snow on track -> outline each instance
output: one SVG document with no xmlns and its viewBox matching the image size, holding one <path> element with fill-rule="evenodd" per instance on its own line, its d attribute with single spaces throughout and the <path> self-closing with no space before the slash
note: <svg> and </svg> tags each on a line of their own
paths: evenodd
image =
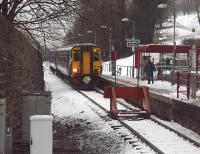
<svg viewBox="0 0 200 154">
<path fill-rule="evenodd" d="M 144 120 L 129 120 L 123 120 L 124 124 L 125 123 L 145 138 L 155 146 L 159 148 L 160 151 L 167 154 L 200 154 L 200 148 L 194 145 L 188 141 L 183 138 L 179 136 L 175 133 L 159 125 L 151 120 L 146 119 Z M 110 100 L 108 99 L 103 98 L 103 95 L 94 91 L 82 91 L 84 94 L 88 96 L 100 105 L 108 110 L 109 110 L 110 104 Z M 118 109 L 121 110 L 126 110 L 126 108 L 118 103 Z"/>
</svg>

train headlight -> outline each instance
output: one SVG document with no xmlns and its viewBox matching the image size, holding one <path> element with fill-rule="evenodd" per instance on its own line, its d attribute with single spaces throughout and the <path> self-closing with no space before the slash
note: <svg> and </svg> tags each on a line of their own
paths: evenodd
<svg viewBox="0 0 200 154">
<path fill-rule="evenodd" d="M 78 69 L 74 68 L 73 71 L 75 73 L 79 72 L 78 71 Z"/>
</svg>

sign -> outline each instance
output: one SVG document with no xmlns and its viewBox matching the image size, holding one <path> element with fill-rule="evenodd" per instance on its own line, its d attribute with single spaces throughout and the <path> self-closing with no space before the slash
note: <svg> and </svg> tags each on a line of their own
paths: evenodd
<svg viewBox="0 0 200 154">
<path fill-rule="evenodd" d="M 140 43 L 140 40 L 127 40 L 127 47 L 138 47 Z"/>
<path fill-rule="evenodd" d="M 155 44 L 159 44 L 160 43 L 159 36 L 158 37 L 157 35 L 153 37 L 153 43 Z"/>
<path fill-rule="evenodd" d="M 114 61 L 118 59 L 118 57 L 117 52 L 111 52 L 111 60 Z"/>
</svg>

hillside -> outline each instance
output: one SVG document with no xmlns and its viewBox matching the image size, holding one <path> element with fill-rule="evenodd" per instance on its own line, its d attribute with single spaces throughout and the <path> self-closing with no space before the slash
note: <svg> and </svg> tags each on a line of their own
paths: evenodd
<svg viewBox="0 0 200 154">
<path fill-rule="evenodd" d="M 188 15 L 181 15 L 176 18 L 176 26 L 175 30 L 176 38 L 176 44 L 182 44 L 182 41 L 185 39 L 194 39 L 192 38 L 199 39 L 200 37 L 200 26 L 198 22 L 198 19 L 196 14 L 192 14 Z M 174 24 L 173 19 L 171 19 L 167 22 L 163 24 L 163 28 L 160 32 L 160 36 L 159 41 L 160 39 L 160 43 L 169 44 L 173 44 L 173 38 L 174 28 Z M 193 29 L 196 31 L 192 32 L 192 30 Z"/>
</svg>

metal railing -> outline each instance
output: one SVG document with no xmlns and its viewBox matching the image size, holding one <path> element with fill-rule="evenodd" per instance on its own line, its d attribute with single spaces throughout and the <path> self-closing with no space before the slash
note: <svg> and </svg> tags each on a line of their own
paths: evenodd
<svg viewBox="0 0 200 154">
<path fill-rule="evenodd" d="M 196 94 L 198 90 L 199 88 L 200 90 L 200 75 L 195 73 L 191 73 L 189 72 L 183 73 L 177 72 L 177 80 L 176 78 L 177 86 L 177 98 L 179 98 L 180 93 L 185 93 L 185 91 L 187 96 L 188 100 L 190 97 L 190 95 L 192 99 L 196 99 L 197 95 Z M 185 90 L 180 90 L 180 86 L 184 87 L 187 89 Z"/>
<path fill-rule="evenodd" d="M 174 84 L 177 84 L 177 98 L 179 98 L 181 93 L 187 96 L 188 100 L 191 96 L 192 99 L 196 99 L 196 94 L 198 90 L 199 88 L 200 90 L 200 74 L 192 73 L 188 72 L 188 66 L 176 66 L 176 67 L 179 72 L 173 75 L 171 74 L 171 70 L 172 66 L 166 65 L 162 65 L 164 66 L 156 66 L 156 71 L 154 74 L 154 79 L 157 80 L 161 80 L 170 82 Z M 116 74 L 117 76 L 132 77 L 132 66 L 130 66 L 116 65 Z M 106 75 L 106 73 L 110 73 L 111 75 L 111 64 L 105 63 L 103 65 L 103 71 Z M 142 80 L 146 79 L 145 76 L 144 72 L 143 74 L 140 74 L 140 76 Z M 159 69 L 161 69 L 161 72 L 159 72 Z M 143 69 L 143 67 L 140 68 Z M 161 75 L 158 74 L 161 73 Z M 186 88 L 185 89 L 185 90 L 182 89 Z"/>
<path fill-rule="evenodd" d="M 116 65 L 116 74 L 117 76 L 121 76 L 132 77 L 133 66 L 126 66 L 120 65 Z M 109 63 L 110 64 L 104 63 L 103 66 L 103 72 L 106 73 L 111 73 L 111 64 Z"/>
</svg>

